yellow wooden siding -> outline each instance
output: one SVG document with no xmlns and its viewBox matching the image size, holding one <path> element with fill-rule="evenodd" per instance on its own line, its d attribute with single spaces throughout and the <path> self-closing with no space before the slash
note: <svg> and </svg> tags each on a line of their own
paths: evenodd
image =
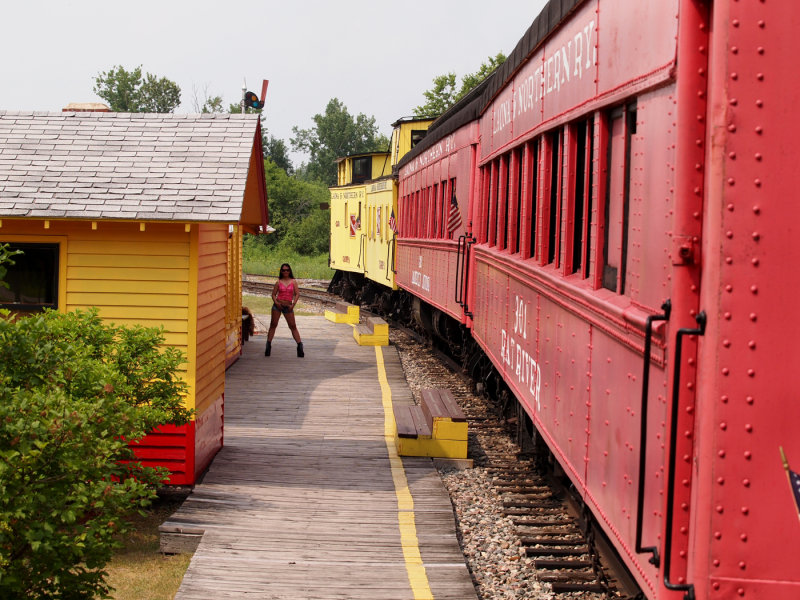
<svg viewBox="0 0 800 600">
<path fill-rule="evenodd" d="M 225 304 L 226 365 L 240 355 L 242 342 L 241 330 L 242 324 L 242 275 L 243 253 L 243 229 L 239 226 L 233 226 L 228 237 L 227 248 L 227 286 Z"/>
<path fill-rule="evenodd" d="M 412 131 L 427 131 L 434 120 L 421 120 L 419 121 L 410 121 L 400 123 L 393 129 L 391 143 L 391 150 L 392 154 L 391 161 L 393 167 L 412 149 L 411 142 L 411 135 Z"/>
<path fill-rule="evenodd" d="M 330 188 L 331 197 L 330 204 L 330 268 L 346 271 L 360 273 L 364 272 L 363 252 L 364 240 L 362 236 L 366 226 L 366 186 L 362 185 Z M 355 235 L 351 236 L 351 217 L 355 219 L 361 218 L 361 228 L 355 229 Z"/>
<path fill-rule="evenodd" d="M 366 207 L 369 216 L 366 231 L 364 264 L 366 277 L 384 286 L 397 289 L 394 280 L 394 273 L 392 267 L 393 233 L 388 226 L 390 212 L 395 209 L 396 199 L 396 182 L 392 179 L 387 178 L 367 185 Z"/>
<path fill-rule="evenodd" d="M 38 243 L 59 242 L 61 247 L 59 310 L 66 311 L 96 307 L 104 320 L 123 326 L 164 327 L 165 344 L 179 348 L 186 356 L 183 375 L 190 387 L 186 402 L 190 408 L 194 407 L 194 357 L 188 320 L 194 301 L 190 292 L 190 257 L 191 235 L 182 223 L 147 223 L 143 232 L 138 222 L 100 221 L 93 230 L 91 221 L 50 220 L 46 227 L 43 220 L 4 219 L 0 239 L 18 239 L 22 235 L 26 241 Z"/>
<path fill-rule="evenodd" d="M 228 225 L 200 225 L 198 229 L 197 278 L 196 343 L 196 411 L 199 416 L 220 398 L 224 390 L 224 380 L 225 364 L 224 356 L 225 340 L 225 323 L 224 308 L 226 285 L 226 246 Z"/>
<path fill-rule="evenodd" d="M 372 155 L 371 174 L 371 178 L 375 179 L 392 174 L 392 170 L 390 160 L 390 153 L 383 153 L 381 154 Z"/>
</svg>

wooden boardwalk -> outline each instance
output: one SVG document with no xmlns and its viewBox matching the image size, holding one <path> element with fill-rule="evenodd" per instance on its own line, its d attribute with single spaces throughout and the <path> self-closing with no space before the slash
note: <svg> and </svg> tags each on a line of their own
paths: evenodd
<svg viewBox="0 0 800 600">
<path fill-rule="evenodd" d="M 280 324 L 269 359 L 263 356 L 265 336 L 257 336 L 246 343 L 243 357 L 228 371 L 225 401 L 225 444 L 200 484 L 163 528 L 205 531 L 175 599 L 180 600 L 216 598 L 417 600 L 423 598 L 467 600 L 476 596 L 457 541 L 451 503 L 429 458 L 398 458 L 386 433 L 386 402 L 413 403 L 395 348 L 358 346 L 353 339 L 351 325 L 330 323 L 321 317 L 298 317 L 298 326 L 304 340 L 306 358 L 296 358 L 295 345 L 284 322 Z"/>
</svg>

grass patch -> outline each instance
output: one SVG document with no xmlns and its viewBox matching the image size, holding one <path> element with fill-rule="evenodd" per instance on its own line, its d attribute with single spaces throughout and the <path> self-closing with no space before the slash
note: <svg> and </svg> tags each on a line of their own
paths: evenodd
<svg viewBox="0 0 800 600">
<path fill-rule="evenodd" d="M 248 274 L 272 276 L 278 276 L 280 265 L 284 263 L 290 263 L 295 279 L 317 279 L 330 280 L 335 272 L 328 266 L 328 254 L 322 254 L 311 256 L 306 256 L 283 250 L 265 246 L 256 241 L 246 237 L 243 250 L 243 271 Z"/>
<path fill-rule="evenodd" d="M 158 527 L 177 510 L 184 498 L 167 495 L 156 500 L 144 516 L 136 515 L 132 520 L 132 530 L 122 539 L 123 547 L 117 551 L 106 569 L 109 574 L 107 581 L 113 589 L 111 593 L 114 600 L 172 600 L 177 592 L 191 558 L 191 554 L 185 554 L 166 556 L 159 553 L 159 536 Z"/>
</svg>

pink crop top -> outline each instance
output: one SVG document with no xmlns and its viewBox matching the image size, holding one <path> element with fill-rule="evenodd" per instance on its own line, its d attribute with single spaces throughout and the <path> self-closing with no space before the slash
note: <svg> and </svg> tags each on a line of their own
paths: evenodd
<svg viewBox="0 0 800 600">
<path fill-rule="evenodd" d="M 277 300 L 282 301 L 289 301 L 289 302 L 293 300 L 294 286 L 295 284 L 293 280 L 287 284 L 283 284 L 280 280 L 277 282 L 278 286 Z"/>
</svg>

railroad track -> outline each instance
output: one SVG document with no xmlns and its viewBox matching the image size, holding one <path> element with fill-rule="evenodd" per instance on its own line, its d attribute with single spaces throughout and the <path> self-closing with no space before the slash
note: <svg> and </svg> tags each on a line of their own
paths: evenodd
<svg viewBox="0 0 800 600">
<path fill-rule="evenodd" d="M 343 300 L 340 297 L 329 293 L 322 287 L 322 283 L 317 285 L 301 285 L 299 288 L 301 299 L 308 301 L 317 302 L 325 306 L 331 306 Z M 265 296 L 271 296 L 274 283 L 257 279 L 252 276 L 246 276 L 243 280 L 243 292 Z"/>
</svg>

